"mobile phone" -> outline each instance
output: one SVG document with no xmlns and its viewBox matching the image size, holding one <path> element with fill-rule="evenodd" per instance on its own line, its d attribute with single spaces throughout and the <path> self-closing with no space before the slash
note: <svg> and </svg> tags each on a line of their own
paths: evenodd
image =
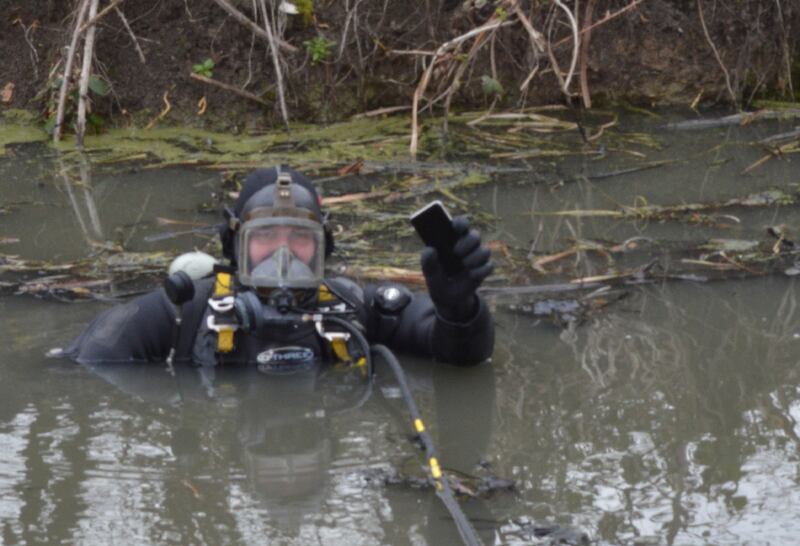
<svg viewBox="0 0 800 546">
<path fill-rule="evenodd" d="M 453 251 L 458 236 L 452 224 L 452 218 L 440 200 L 435 200 L 413 213 L 410 217 L 410 221 L 425 245 L 436 249 L 440 262 L 446 274 L 452 276 L 464 269 L 463 261 Z"/>
</svg>

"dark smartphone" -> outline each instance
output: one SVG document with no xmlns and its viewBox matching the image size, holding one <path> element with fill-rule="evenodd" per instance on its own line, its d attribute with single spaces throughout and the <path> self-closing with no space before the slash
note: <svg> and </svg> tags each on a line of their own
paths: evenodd
<svg viewBox="0 0 800 546">
<path fill-rule="evenodd" d="M 452 251 L 458 237 L 453 227 L 451 216 L 440 201 L 436 200 L 413 213 L 410 217 L 410 221 L 413 226 L 426 246 L 430 246 L 436 249 L 440 262 L 448 276 L 452 276 L 461 271 L 464 267 L 461 259 Z"/>
</svg>

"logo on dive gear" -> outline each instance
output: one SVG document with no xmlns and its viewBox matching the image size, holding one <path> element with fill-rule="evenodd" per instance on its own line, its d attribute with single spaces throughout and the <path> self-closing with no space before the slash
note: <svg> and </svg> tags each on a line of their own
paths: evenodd
<svg viewBox="0 0 800 546">
<path fill-rule="evenodd" d="M 267 349 L 256 356 L 258 370 L 265 373 L 286 372 L 290 372 L 297 371 L 309 368 L 314 362 L 315 358 L 315 354 L 313 350 L 306 347 L 292 346 Z"/>
</svg>

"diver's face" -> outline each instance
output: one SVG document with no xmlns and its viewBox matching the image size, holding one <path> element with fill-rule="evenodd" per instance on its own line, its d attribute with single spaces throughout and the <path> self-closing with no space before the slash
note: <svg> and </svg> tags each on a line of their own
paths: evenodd
<svg viewBox="0 0 800 546">
<path fill-rule="evenodd" d="M 267 228 L 263 228 L 252 234 L 249 240 L 248 250 L 250 258 L 252 264 L 257 264 L 268 258 L 277 250 L 283 246 L 287 246 L 294 256 L 306 264 L 310 264 L 316 249 L 315 239 L 313 234 L 310 230 L 298 227 L 282 226 L 272 226 Z"/>
</svg>

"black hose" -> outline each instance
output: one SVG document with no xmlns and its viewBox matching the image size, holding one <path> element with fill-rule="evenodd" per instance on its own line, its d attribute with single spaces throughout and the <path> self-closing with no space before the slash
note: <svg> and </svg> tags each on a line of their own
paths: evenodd
<svg viewBox="0 0 800 546">
<path fill-rule="evenodd" d="M 408 384 L 406 374 L 398 360 L 389 348 L 381 344 L 370 345 L 363 333 L 352 323 L 340 317 L 328 315 L 323 319 L 342 328 L 353 336 L 361 347 L 365 355 L 370 380 L 374 372 L 372 351 L 380 354 L 390 367 L 400 387 L 402 395 L 412 420 L 415 430 L 423 445 L 429 465 L 429 473 L 433 482 L 436 495 L 440 498 L 453 519 L 463 542 L 467 546 L 483 546 L 483 543 L 469 520 L 463 512 L 449 485 L 447 479 L 443 476 L 437 454 L 430 436 L 426 429 Z"/>
<path fill-rule="evenodd" d="M 390 367 L 400 387 L 402 395 L 412 419 L 415 430 L 424 447 L 429 464 L 429 473 L 434 483 L 436 495 L 440 498 L 453 519 L 464 544 L 468 546 L 483 546 L 483 543 L 469 520 L 463 512 L 450 487 L 446 477 L 442 474 L 438 457 L 431 438 L 424 425 L 408 384 L 405 372 L 399 362 L 390 349 L 383 345 L 376 344 L 371 346 L 372 351 L 380 354 Z"/>
</svg>

